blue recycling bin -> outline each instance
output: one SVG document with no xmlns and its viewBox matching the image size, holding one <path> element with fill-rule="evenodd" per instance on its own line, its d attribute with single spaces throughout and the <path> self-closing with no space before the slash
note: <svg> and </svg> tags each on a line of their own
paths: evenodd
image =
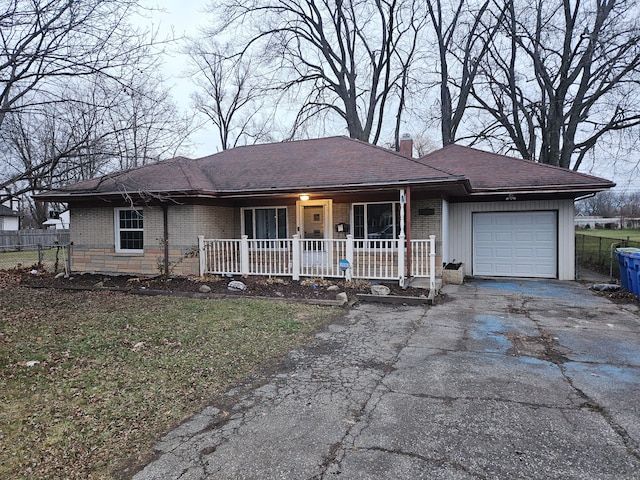
<svg viewBox="0 0 640 480">
<path fill-rule="evenodd" d="M 628 290 L 628 279 L 627 268 L 625 264 L 626 257 L 623 253 L 619 251 L 621 249 L 616 249 L 616 256 L 618 261 L 619 267 L 620 278 L 622 287 L 624 290 Z"/>
<path fill-rule="evenodd" d="M 627 266 L 629 278 L 629 291 L 635 293 L 640 298 L 640 253 L 634 253 L 629 257 Z"/>
<path fill-rule="evenodd" d="M 636 294 L 640 298 L 640 249 L 636 248 L 617 248 L 616 253 L 620 269 L 620 278 L 623 289 Z"/>
</svg>

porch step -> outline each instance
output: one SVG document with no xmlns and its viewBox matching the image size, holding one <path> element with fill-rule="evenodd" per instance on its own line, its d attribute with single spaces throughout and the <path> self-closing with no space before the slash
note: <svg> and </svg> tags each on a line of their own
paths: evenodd
<svg viewBox="0 0 640 480">
<path fill-rule="evenodd" d="M 412 277 L 409 282 L 409 287 L 422 289 L 429 290 L 429 277 Z M 435 293 L 437 293 L 441 290 L 443 282 L 441 277 L 436 277 L 435 281 L 436 291 Z"/>
<path fill-rule="evenodd" d="M 361 301 L 372 302 L 376 302 L 401 305 L 402 304 L 411 305 L 415 305 L 432 304 L 432 300 L 426 297 L 397 296 L 395 295 L 384 295 L 362 294 L 356 294 L 357 298 Z"/>
</svg>

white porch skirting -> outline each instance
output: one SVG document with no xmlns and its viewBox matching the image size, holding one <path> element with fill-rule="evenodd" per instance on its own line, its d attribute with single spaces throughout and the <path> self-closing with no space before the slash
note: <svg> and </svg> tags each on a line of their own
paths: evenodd
<svg viewBox="0 0 640 480">
<path fill-rule="evenodd" d="M 297 234 L 293 238 L 273 240 L 253 239 L 243 236 L 239 239 L 205 239 L 203 235 L 198 237 L 200 270 L 200 275 L 238 275 L 291 276 L 295 281 L 303 277 L 332 277 L 350 279 L 385 280 L 397 280 L 403 286 L 407 277 L 407 257 L 406 240 L 402 234 L 399 239 L 370 240 L 354 239 L 352 235 L 347 235 L 345 239 L 301 239 Z M 429 239 L 411 240 L 411 276 L 429 278 L 431 289 L 435 289 L 435 236 L 431 235 Z"/>
</svg>

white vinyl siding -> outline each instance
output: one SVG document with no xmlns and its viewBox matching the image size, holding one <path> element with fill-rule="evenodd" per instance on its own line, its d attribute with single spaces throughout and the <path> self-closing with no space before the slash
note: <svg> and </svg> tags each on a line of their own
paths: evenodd
<svg viewBox="0 0 640 480">
<path fill-rule="evenodd" d="M 556 228 L 556 211 L 543 211 L 539 212 L 517 212 L 473 213 L 473 271 L 475 275 L 517 277 L 556 278 L 557 265 Z"/>
<path fill-rule="evenodd" d="M 573 200 L 566 200 L 518 201 L 489 202 L 449 203 L 449 261 L 464 262 L 466 274 L 474 275 L 472 263 L 473 257 L 473 240 L 472 236 L 473 228 L 473 213 L 480 212 L 523 211 L 555 211 L 557 215 L 557 274 L 559 280 L 575 280 L 575 251 L 573 217 L 574 217 Z"/>
</svg>

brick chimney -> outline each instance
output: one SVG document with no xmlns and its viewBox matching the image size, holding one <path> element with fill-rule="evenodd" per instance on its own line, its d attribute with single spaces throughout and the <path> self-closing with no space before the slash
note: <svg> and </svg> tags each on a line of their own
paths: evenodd
<svg viewBox="0 0 640 480">
<path fill-rule="evenodd" d="M 404 155 L 411 157 L 413 157 L 413 141 L 411 135 L 405 132 L 400 138 L 399 147 L 399 152 Z"/>
</svg>

